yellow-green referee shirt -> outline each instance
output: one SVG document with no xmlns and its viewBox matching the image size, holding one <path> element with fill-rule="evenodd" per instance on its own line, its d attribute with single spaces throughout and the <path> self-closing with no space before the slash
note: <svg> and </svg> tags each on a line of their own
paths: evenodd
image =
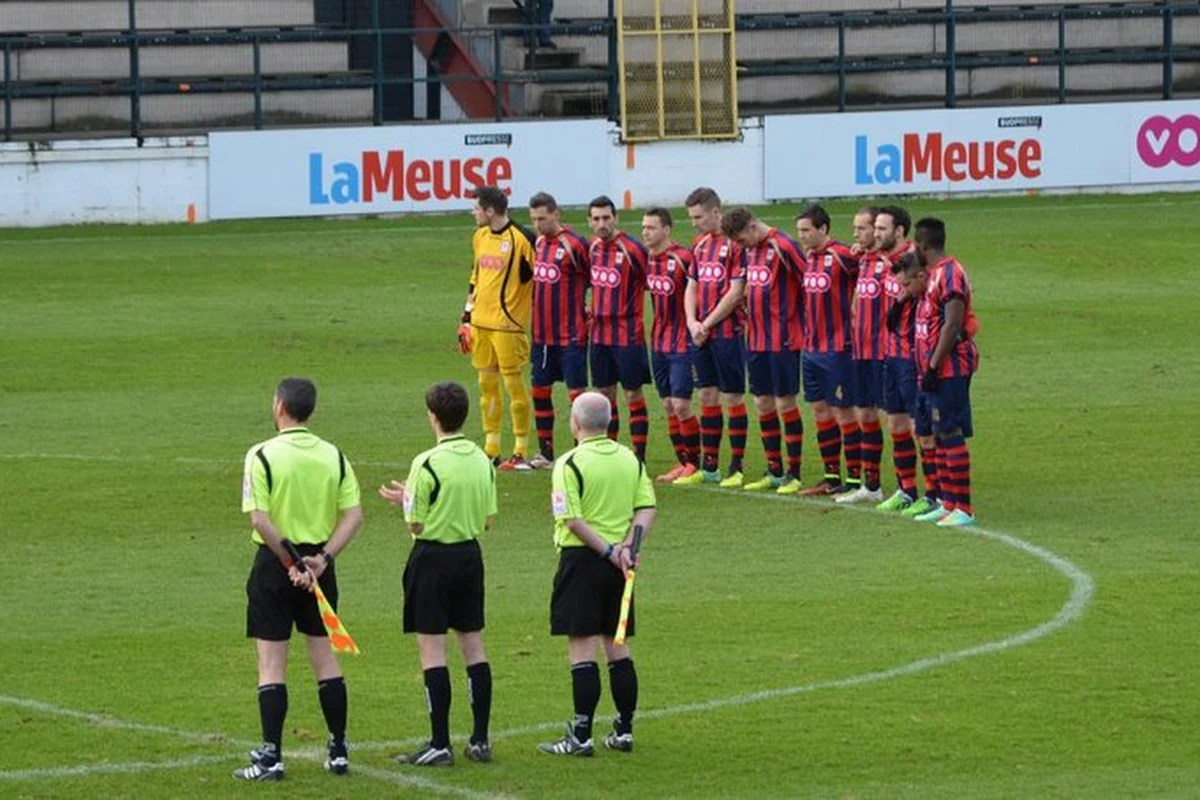
<svg viewBox="0 0 1200 800">
<path fill-rule="evenodd" d="M 498 513 L 494 465 L 481 448 L 461 435 L 443 437 L 435 447 L 420 454 L 413 459 L 405 485 L 404 516 L 407 523 L 423 523 L 423 529 L 416 539 L 447 544 L 457 544 L 475 539 L 484 532 L 487 518 Z"/>
<path fill-rule="evenodd" d="M 294 543 L 322 544 L 332 535 L 340 512 L 360 505 L 360 489 L 351 465 L 338 448 L 302 427 L 283 429 L 276 437 L 250 448 L 245 459 L 241 509 L 246 513 L 256 510 L 267 512 L 282 536 Z M 264 544 L 256 530 L 252 535 L 253 542 Z"/>
<path fill-rule="evenodd" d="M 656 507 L 656 500 L 653 486 L 642 464 L 630 449 L 602 435 L 586 439 L 555 462 L 552 474 L 552 509 L 555 520 L 554 541 L 559 549 L 587 545 L 567 529 L 567 522 L 572 519 L 583 519 L 606 543 L 615 544 L 624 540 L 636 510 Z"/>
</svg>

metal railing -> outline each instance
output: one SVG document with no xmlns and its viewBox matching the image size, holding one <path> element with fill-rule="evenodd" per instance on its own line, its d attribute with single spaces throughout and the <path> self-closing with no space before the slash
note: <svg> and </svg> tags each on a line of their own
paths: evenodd
<svg viewBox="0 0 1200 800">
<path fill-rule="evenodd" d="M 553 34 L 605 53 L 576 65 L 542 65 L 534 26 L 415 28 L 379 25 L 379 0 L 372 0 L 368 24 L 193 30 L 143 30 L 138 23 L 138 0 L 129 0 L 129 16 L 108 32 L 0 34 L 3 138 L 64 128 L 58 106 L 74 103 L 84 125 L 107 132 L 124 129 L 137 138 L 155 131 L 190 132 L 230 126 L 258 128 L 292 124 L 379 124 L 421 117 L 413 110 L 420 105 L 432 119 L 442 89 L 465 83 L 487 93 L 491 107 L 475 116 L 499 119 L 537 112 L 524 98 L 548 91 L 577 92 L 589 99 L 591 113 L 619 118 L 618 59 L 612 0 L 607 0 L 607 16 L 555 22 Z M 1038 99 L 1057 103 L 1104 93 L 1072 89 L 1071 70 L 1101 65 L 1154 67 L 1162 78 L 1134 93 L 1172 98 L 1179 88 L 1200 92 L 1200 3 L 1167 1 L 1031 7 L 959 7 L 948 0 L 944 8 L 884 12 L 745 14 L 737 15 L 739 85 L 789 78 L 830 83 L 828 98 L 792 98 L 788 110 L 831 106 L 844 111 L 857 100 L 853 80 L 866 75 L 877 81 L 893 73 L 943 74 L 942 89 L 922 102 L 953 107 L 965 100 L 959 76 L 1019 68 L 1057 74 L 1037 91 Z M 1055 32 L 1052 43 L 1035 50 L 1023 46 L 979 48 L 963 43 L 976 25 L 1018 22 Z M 936 47 L 879 55 L 857 43 L 864 33 L 916 27 L 933 33 Z M 1156 25 L 1154 40 L 1112 44 L 1085 40 L 1071 27 L 1105 21 L 1117 25 Z M 425 74 L 398 68 L 397 48 L 432 41 Z M 31 70 L 28 64 L 64 62 L 78 63 L 105 58 L 120 67 L 83 69 L 71 74 Z M 821 56 L 805 57 L 815 50 L 803 43 L 822 36 L 836 39 Z M 446 54 L 463 54 L 457 74 L 444 72 Z M 771 52 L 755 38 L 764 31 L 784 44 Z M 739 87 L 744 111 L 763 109 Z M 354 106 L 323 116 L 323 104 Z M 325 62 L 309 51 L 330 54 Z"/>
</svg>

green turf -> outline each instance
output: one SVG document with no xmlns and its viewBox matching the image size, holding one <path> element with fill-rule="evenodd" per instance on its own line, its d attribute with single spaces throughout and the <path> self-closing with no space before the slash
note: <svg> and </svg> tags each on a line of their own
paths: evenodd
<svg viewBox="0 0 1200 800">
<path fill-rule="evenodd" d="M 253 651 L 241 635 L 251 543 L 238 508 L 241 458 L 249 445 L 270 435 L 269 393 L 283 374 L 310 375 L 322 390 L 313 426 L 357 462 L 368 524 L 340 563 L 344 619 L 366 653 L 347 662 L 356 775 L 339 781 L 310 760 L 325 740 L 312 679 L 298 649 L 291 668 L 287 782 L 253 790 L 274 797 L 376 797 L 399 788 L 522 796 L 1109 797 L 1192 797 L 1200 780 L 1194 732 L 1200 701 L 1195 682 L 1197 544 L 1186 498 L 1197 497 L 1189 460 L 1200 418 L 1194 261 L 1197 195 L 912 201 L 912 215 L 941 214 L 975 285 L 983 364 L 974 387 L 977 437 L 972 443 L 977 513 L 983 526 L 1053 550 L 1095 579 L 1095 594 L 1079 621 L 1026 645 L 872 683 L 835 683 L 1012 636 L 1052 619 L 1069 599 L 1073 584 L 1045 562 L 996 541 L 810 503 L 769 502 L 708 489 L 665 489 L 639 583 L 640 633 L 634 644 L 644 712 L 633 756 L 602 752 L 589 762 L 550 759 L 535 746 L 571 714 L 564 641 L 548 637 L 546 616 L 553 565 L 546 474 L 501 476 L 501 524 L 484 542 L 488 573 L 488 646 L 495 675 L 495 763 L 410 775 L 388 757 L 428 729 L 414 642 L 401 637 L 399 577 L 408 542 L 397 517 L 373 492 L 431 441 L 419 396 L 431 380 L 474 378 L 452 341 L 465 282 L 471 220 L 465 215 L 406 220 L 251 222 L 186 227 L 65 229 L 0 232 L 0 497 L 5 545 L 0 568 L 7 621 L 0 664 L 0 797 L 218 797 L 246 794 L 227 777 L 258 732 Z M 29 699 L 155 728 L 112 727 L 14 702 Z M 816 683 L 810 692 L 687 711 L 678 707 Z M 455 659 L 454 730 L 468 730 L 465 678 Z M 132 771 L 20 776 L 13 771 L 133 764 Z M 662 414 L 654 416 L 652 470 L 669 465 Z M 847 236 L 853 205 L 834 207 L 839 232 Z M 791 207 L 766 209 L 769 221 L 790 227 Z M 754 423 L 748 471 L 763 468 Z M 606 693 L 597 724 L 607 726 L 612 704 Z M 817 460 L 809 415 L 808 470 Z"/>
</svg>

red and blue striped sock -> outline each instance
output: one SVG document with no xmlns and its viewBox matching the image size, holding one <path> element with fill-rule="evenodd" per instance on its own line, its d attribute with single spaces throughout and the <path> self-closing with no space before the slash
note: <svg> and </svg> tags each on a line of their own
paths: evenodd
<svg viewBox="0 0 1200 800">
<path fill-rule="evenodd" d="M 699 465 L 701 444 L 700 421 L 694 415 L 679 421 L 683 454 L 681 458 L 681 463 Z"/>
<path fill-rule="evenodd" d="M 555 415 L 552 398 L 552 386 L 533 386 L 531 391 L 534 408 L 535 423 L 539 444 L 539 450 L 544 457 L 550 460 L 554 460 L 554 429 Z"/>
<path fill-rule="evenodd" d="M 776 411 L 760 414 L 760 434 L 768 466 L 768 470 L 771 475 L 778 477 L 782 477 L 780 421 Z"/>
<path fill-rule="evenodd" d="M 881 484 L 880 477 L 883 446 L 883 436 L 881 427 L 878 421 L 873 420 L 861 424 L 861 432 L 862 436 L 861 453 L 864 482 L 867 489 L 874 492 L 879 489 Z"/>
<path fill-rule="evenodd" d="M 949 486 L 952 493 L 954 507 L 968 514 L 973 514 L 970 474 L 970 455 L 966 440 L 961 434 L 942 438 L 939 442 L 939 449 L 945 453 L 943 466 L 945 473 L 940 482 L 944 486 Z"/>
<path fill-rule="evenodd" d="M 899 488 L 915 500 L 917 495 L 916 484 L 916 473 L 917 455 L 915 441 L 910 430 L 892 433 L 893 453 L 893 460 Z"/>
<path fill-rule="evenodd" d="M 861 430 L 859 425 L 857 421 L 846 424 L 839 425 L 845 452 L 846 468 L 847 473 L 846 484 L 852 488 L 856 488 L 861 485 Z"/>
<path fill-rule="evenodd" d="M 841 443 L 841 433 L 838 423 L 833 418 L 822 422 L 818 421 L 818 444 L 824 467 L 824 480 L 834 483 L 840 483 L 841 477 L 841 465 L 840 461 Z"/>
<path fill-rule="evenodd" d="M 646 402 L 643 397 L 629 402 L 630 424 L 631 439 L 635 453 L 640 461 L 645 460 L 648 437 L 649 423 Z"/>
<path fill-rule="evenodd" d="M 723 421 L 721 405 L 702 406 L 700 422 L 701 442 L 704 469 L 711 472 L 717 471 L 719 467 L 719 454 L 721 442 Z"/>
<path fill-rule="evenodd" d="M 799 408 L 792 408 L 783 412 L 782 418 L 784 427 L 786 449 L 788 464 L 788 474 L 799 481 L 801 474 L 801 467 L 803 436 L 803 425 Z"/>
<path fill-rule="evenodd" d="M 681 464 L 686 463 L 683 444 L 680 429 L 680 420 L 673 412 L 668 415 L 668 424 L 669 436 L 671 441 L 677 458 Z"/>
<path fill-rule="evenodd" d="M 731 450 L 731 471 L 742 471 L 742 463 L 744 458 L 748 434 L 748 413 L 745 403 L 741 403 L 731 407 L 729 411 L 729 434 Z"/>
</svg>

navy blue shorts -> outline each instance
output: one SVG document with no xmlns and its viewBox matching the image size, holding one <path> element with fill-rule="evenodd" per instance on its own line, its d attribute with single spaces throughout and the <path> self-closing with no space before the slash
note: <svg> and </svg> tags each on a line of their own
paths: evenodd
<svg viewBox="0 0 1200 800">
<path fill-rule="evenodd" d="M 917 437 L 928 437 L 933 436 L 932 401 L 933 396 L 917 389 L 915 400 L 913 416 L 914 420 L 914 431 Z"/>
<path fill-rule="evenodd" d="M 884 362 L 880 360 L 853 360 L 854 380 L 853 405 L 860 408 L 879 408 L 883 406 L 884 390 Z"/>
<path fill-rule="evenodd" d="M 926 394 L 933 433 L 939 435 L 947 434 L 959 428 L 965 438 L 970 438 L 973 434 L 972 416 L 969 393 L 971 378 L 942 378 L 936 392 Z"/>
<path fill-rule="evenodd" d="M 854 383 L 852 358 L 850 352 L 814 354 L 805 353 L 803 357 L 803 374 L 804 400 L 809 403 L 824 401 L 834 407 L 845 408 L 853 405 Z"/>
<path fill-rule="evenodd" d="M 914 360 L 910 358 L 889 357 L 884 362 L 883 408 L 889 414 L 904 414 L 915 416 L 917 411 L 918 379 Z"/>
<path fill-rule="evenodd" d="M 694 351 L 693 361 L 695 369 L 696 385 L 701 388 L 716 386 L 720 392 L 728 394 L 744 394 L 746 386 L 746 354 L 744 340 L 740 337 L 728 338 L 710 339 Z"/>
<path fill-rule="evenodd" d="M 601 388 L 617 385 L 618 381 L 624 390 L 639 390 L 644 385 L 651 382 L 651 375 L 645 345 L 632 345 L 628 346 L 591 344 L 589 352 L 589 358 L 593 386 Z"/>
<path fill-rule="evenodd" d="M 794 397 L 798 394 L 800 383 L 800 355 L 798 351 L 786 351 L 782 352 L 748 352 L 748 365 L 750 392 L 755 396 Z"/>
<path fill-rule="evenodd" d="M 554 345 L 534 344 L 531 352 L 532 372 L 532 386 L 550 386 L 562 380 L 569 389 L 583 389 L 587 387 L 587 347 L 583 345 Z"/>
<path fill-rule="evenodd" d="M 655 351 L 651 356 L 654 382 L 660 398 L 668 398 L 691 399 L 694 385 L 692 353 L 664 353 Z"/>
</svg>

